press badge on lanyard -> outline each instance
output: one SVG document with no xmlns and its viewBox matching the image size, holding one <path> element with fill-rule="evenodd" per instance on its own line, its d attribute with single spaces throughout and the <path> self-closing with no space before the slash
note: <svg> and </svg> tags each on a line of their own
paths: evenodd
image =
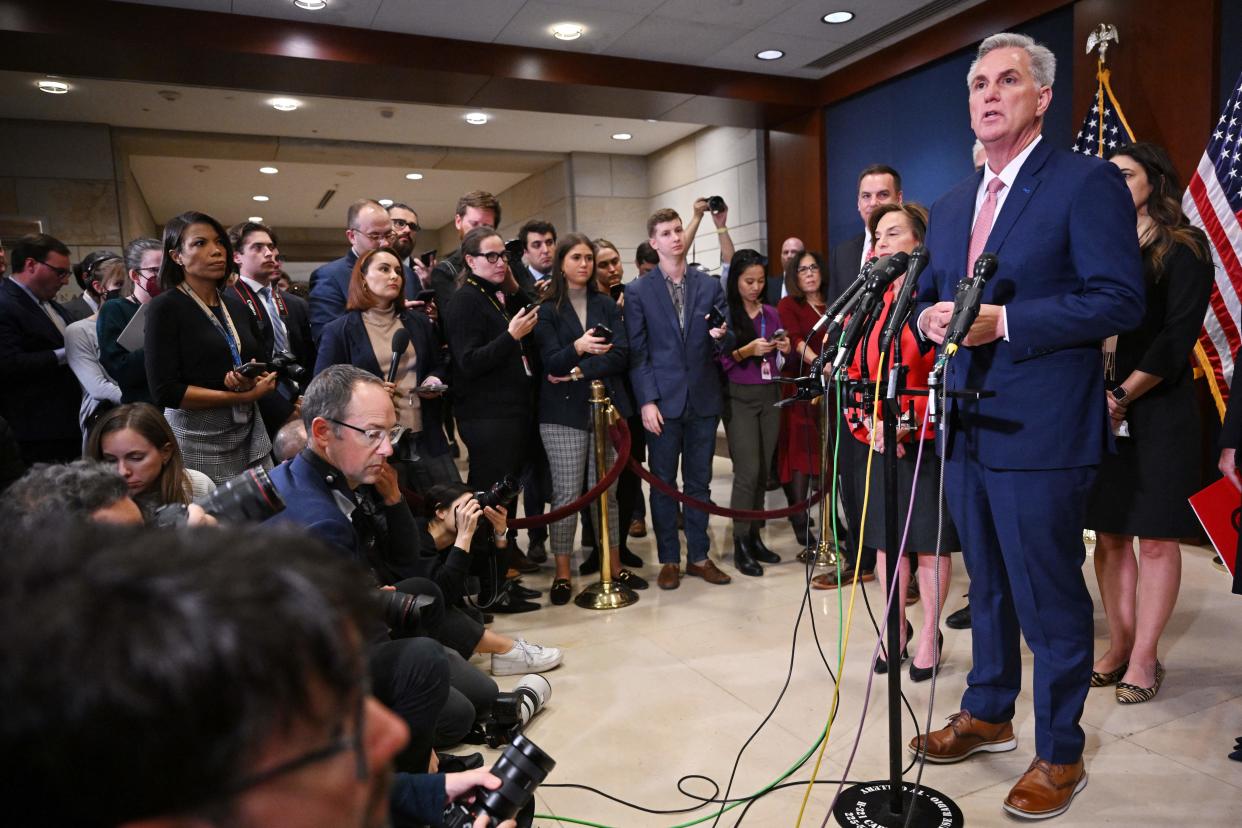
<svg viewBox="0 0 1242 828">
<path fill-rule="evenodd" d="M 527 356 L 524 352 L 521 358 L 525 373 L 527 377 L 533 377 L 533 373 Z"/>
<path fill-rule="evenodd" d="M 767 353 L 761 359 L 761 376 L 762 380 L 769 382 L 773 379 L 770 362 Z M 761 308 L 760 319 L 761 330 L 760 337 L 765 340 L 767 339 L 766 332 L 766 321 Z"/>
</svg>

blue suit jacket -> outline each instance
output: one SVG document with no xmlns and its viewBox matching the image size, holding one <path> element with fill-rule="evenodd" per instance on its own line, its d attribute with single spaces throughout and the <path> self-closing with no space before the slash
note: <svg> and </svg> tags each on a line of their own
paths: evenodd
<svg viewBox="0 0 1242 828">
<path fill-rule="evenodd" d="M 365 567 L 368 562 L 359 547 L 358 538 L 350 518 L 342 511 L 324 478 L 314 470 L 302 452 L 270 470 L 270 479 L 286 504 L 286 509 L 264 522 L 270 525 L 297 525 L 335 551 L 342 553 Z"/>
<path fill-rule="evenodd" d="M 358 257 L 351 247 L 345 256 L 316 268 L 311 274 L 309 281 L 310 327 L 315 343 L 319 342 L 325 325 L 345 314 L 351 274 Z M 405 291 L 407 298 L 412 298 L 421 287 L 416 276 L 408 265 L 404 265 Z"/>
<path fill-rule="evenodd" d="M 972 432 L 978 461 L 993 469 L 1053 469 L 1097 465 L 1109 438 L 1100 346 L 1103 338 L 1137 327 L 1143 316 L 1145 294 L 1133 203 L 1120 171 L 1110 163 L 1053 147 L 1046 138 L 1035 147 L 1019 172 L 990 233 L 985 250 L 996 253 L 1000 267 L 985 287 L 982 302 L 1006 306 L 1008 338 L 983 346 L 960 349 L 948 363 L 945 386 L 949 389 L 986 389 L 997 395 L 976 402 L 948 401 L 959 414 L 959 424 Z M 976 195 L 983 175 L 978 171 L 933 204 L 926 243 L 932 257 L 919 282 L 916 316 L 936 301 L 952 301 L 958 281 L 964 276 Z"/>
<path fill-rule="evenodd" d="M 585 331 L 571 303 L 566 299 L 559 308 L 552 302 L 541 303 L 534 333 L 543 365 L 539 398 L 539 422 L 564 425 L 580 429 L 590 429 L 590 380 L 599 379 L 604 381 L 609 398 L 621 416 L 628 417 L 633 414 L 633 407 L 623 381 L 629 366 L 629 345 L 623 320 L 615 302 L 606 294 L 590 291 L 587 295 L 587 329 L 601 324 L 613 331 L 612 348 L 607 354 L 579 356 L 573 344 Z M 549 383 L 546 376 L 567 376 L 574 367 L 582 369 L 583 379 L 577 382 Z"/>
<path fill-rule="evenodd" d="M 708 332 L 707 314 L 714 306 L 724 317 L 728 316 L 720 281 L 695 268 L 686 270 L 685 331 L 681 328 L 662 272 L 658 267 L 642 277 L 628 284 L 625 293 L 625 320 L 631 352 L 631 378 L 637 407 L 655 401 L 664 418 L 684 416 L 689 404 L 696 416 L 718 416 L 722 410 L 722 380 L 715 358 L 730 337 L 713 340 Z"/>
<path fill-rule="evenodd" d="M 360 312 L 350 311 L 327 325 L 322 330 L 314 372 L 316 376 L 332 364 L 350 364 L 368 371 L 381 378 L 386 378 L 389 366 L 379 366 Z M 410 311 L 402 315 L 403 325 L 408 333 L 416 355 L 415 372 L 419 385 L 434 373 L 444 384 L 449 384 L 449 366 L 447 353 L 429 320 L 422 313 Z M 450 451 L 443 430 L 442 400 L 433 398 L 422 398 L 420 402 L 423 418 L 423 436 L 425 449 L 435 457 Z"/>
</svg>

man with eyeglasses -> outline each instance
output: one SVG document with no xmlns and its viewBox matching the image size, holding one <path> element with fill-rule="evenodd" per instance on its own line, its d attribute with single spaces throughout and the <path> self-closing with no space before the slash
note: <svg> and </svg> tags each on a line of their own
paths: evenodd
<svg viewBox="0 0 1242 828">
<path fill-rule="evenodd" d="M 346 237 L 351 247 L 345 256 L 316 268 L 311 274 L 309 282 L 312 336 L 317 344 L 324 325 L 345 314 L 350 279 L 353 267 L 359 256 L 368 251 L 384 247 L 392 247 L 397 239 L 389 213 L 377 202 L 370 199 L 361 199 L 348 207 Z M 406 291 L 416 278 L 407 265 L 405 269 Z"/>
<path fill-rule="evenodd" d="M 0 416 L 10 424 L 19 442 L 24 463 L 68 461 L 80 455 L 82 436 L 78 421 L 82 390 L 67 361 L 63 332 L 72 320 L 54 297 L 71 276 L 68 246 L 47 234 L 26 235 L 12 248 L 13 276 L 0 283 L 0 382 L 5 390 L 0 396 Z"/>
<path fill-rule="evenodd" d="M 378 631 L 374 597 L 352 566 L 299 535 L 275 532 L 257 544 L 252 531 L 241 529 L 171 533 L 61 521 L 9 539 L 0 567 L 0 617 L 6 631 L 0 652 L 14 680 L 0 683 L 0 704 L 23 715 L 0 718 L 0 795 L 14 823 L 33 828 L 60 826 L 118 826 L 229 825 L 238 828 L 380 828 L 385 825 L 438 824 L 446 804 L 480 785 L 495 790 L 501 781 L 486 770 L 452 774 L 394 773 L 394 762 L 416 733 L 381 699 L 375 647 L 437 655 L 435 642 L 417 639 L 371 644 Z M 446 670 L 441 657 L 423 683 L 429 704 L 445 696 Z"/>
</svg>

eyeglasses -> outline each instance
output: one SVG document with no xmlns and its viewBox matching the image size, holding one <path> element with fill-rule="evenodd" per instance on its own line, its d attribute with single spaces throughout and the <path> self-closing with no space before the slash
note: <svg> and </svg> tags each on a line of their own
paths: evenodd
<svg viewBox="0 0 1242 828">
<path fill-rule="evenodd" d="M 43 265 L 54 272 L 59 278 L 67 278 L 72 274 L 72 270 L 67 268 L 59 268 L 51 266 L 47 261 L 37 260 L 39 264 Z"/>
<path fill-rule="evenodd" d="M 364 429 L 333 418 L 325 418 L 330 422 L 350 429 L 363 435 L 368 444 L 373 448 L 378 448 L 386 438 L 390 444 L 395 445 L 399 442 L 405 430 L 403 426 L 396 426 L 390 429 Z"/>
<path fill-rule="evenodd" d="M 380 243 L 394 239 L 396 236 L 396 232 L 390 231 L 385 233 L 379 232 L 367 233 L 363 233 L 356 228 L 350 228 L 354 232 L 367 238 L 373 242 Z"/>
<path fill-rule="evenodd" d="M 813 273 L 818 273 L 820 269 L 817 264 L 810 264 L 808 265 L 799 266 L 796 271 L 798 275 L 807 275 Z"/>
<path fill-rule="evenodd" d="M 355 772 L 358 780 L 363 781 L 370 777 L 364 746 L 364 739 L 366 719 L 365 714 L 366 701 L 370 696 L 369 684 L 365 681 L 358 695 L 352 717 L 354 726 L 352 734 L 338 734 L 328 744 L 281 763 L 269 769 L 244 777 L 228 788 L 227 795 L 233 796 L 282 776 L 298 771 L 306 767 L 332 758 L 351 749 L 355 752 Z"/>
<path fill-rule="evenodd" d="M 150 267 L 142 267 L 135 269 L 139 272 L 147 276 L 147 278 L 155 278 L 158 274 L 160 270 L 160 266 L 154 266 Z"/>
<path fill-rule="evenodd" d="M 408 228 L 413 232 L 417 232 L 421 230 L 420 225 L 416 222 L 412 222 L 402 219 L 393 218 L 391 222 L 394 228 L 399 229 L 397 230 Z"/>
<path fill-rule="evenodd" d="M 483 253 L 473 254 L 475 258 L 482 258 L 486 259 L 488 263 L 494 265 L 505 256 L 505 252 L 493 252 L 495 251 Z"/>
</svg>

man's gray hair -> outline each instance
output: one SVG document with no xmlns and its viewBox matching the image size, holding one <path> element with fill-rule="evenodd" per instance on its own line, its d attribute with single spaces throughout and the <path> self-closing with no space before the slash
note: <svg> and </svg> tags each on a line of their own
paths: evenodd
<svg viewBox="0 0 1242 828">
<path fill-rule="evenodd" d="M 371 383 L 383 387 L 382 379 L 365 370 L 349 364 L 336 364 L 328 367 L 314 378 L 304 393 L 301 410 L 301 417 L 307 433 L 311 434 L 313 421 L 318 418 L 329 420 L 344 420 L 356 386 L 362 383 Z"/>
<path fill-rule="evenodd" d="M 1025 50 L 1030 58 L 1032 76 L 1039 87 L 1053 87 L 1056 70 L 1056 57 L 1050 50 L 1027 35 L 1007 32 L 992 35 L 981 42 L 977 54 L 968 71 L 967 80 L 968 87 L 975 76 L 978 64 L 986 54 L 994 50 L 1004 48 L 1019 48 Z"/>
</svg>

